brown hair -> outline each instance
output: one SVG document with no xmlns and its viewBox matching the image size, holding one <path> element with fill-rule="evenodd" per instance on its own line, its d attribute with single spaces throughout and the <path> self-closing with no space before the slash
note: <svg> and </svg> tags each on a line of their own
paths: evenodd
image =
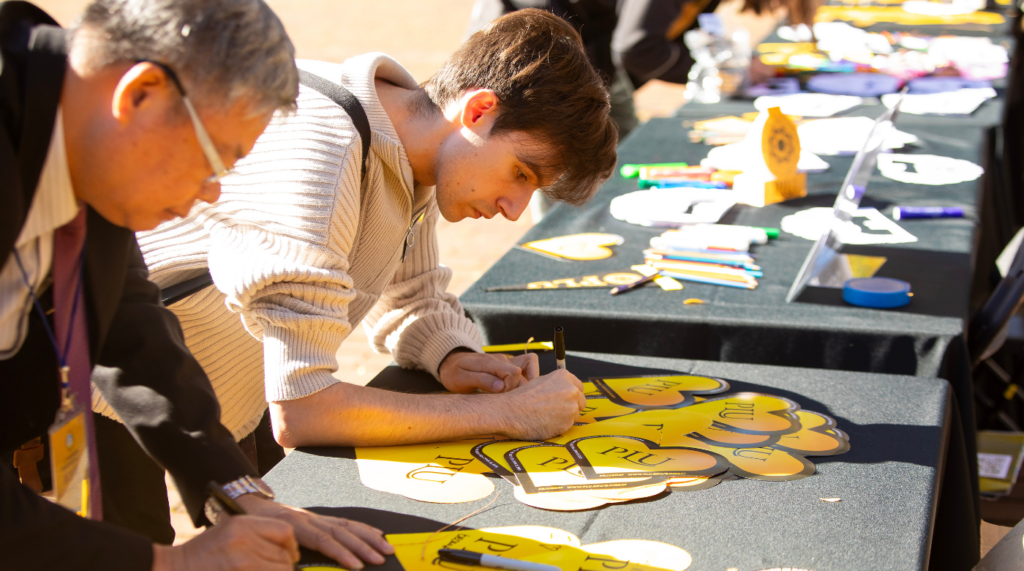
<svg viewBox="0 0 1024 571">
<path fill-rule="evenodd" d="M 815 14 L 818 4 L 818 0 L 744 0 L 743 11 L 749 10 L 760 16 L 764 11 L 775 12 L 783 8 L 788 8 L 788 20 L 791 25 L 804 24 L 809 26 L 813 24 Z"/>
<path fill-rule="evenodd" d="M 580 36 L 570 24 L 546 11 L 526 8 L 503 16 L 469 38 L 423 86 L 434 104 L 443 109 L 470 89 L 491 89 L 499 99 L 499 113 L 489 135 L 522 133 L 530 135 L 545 146 L 532 156 L 519 158 L 537 170 L 543 181 L 554 181 L 542 190 L 552 199 L 579 205 L 589 201 L 601 183 L 612 175 L 616 161 L 617 130 L 609 115 L 609 95 L 602 80 L 589 62 Z"/>
</svg>

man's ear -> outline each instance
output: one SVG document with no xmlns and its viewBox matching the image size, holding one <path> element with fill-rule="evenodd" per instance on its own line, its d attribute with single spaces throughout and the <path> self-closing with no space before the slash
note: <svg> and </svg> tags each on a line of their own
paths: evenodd
<svg viewBox="0 0 1024 571">
<path fill-rule="evenodd" d="M 171 82 L 164 70 L 152 63 L 144 62 L 133 65 L 123 74 L 117 84 L 112 95 L 111 110 L 113 116 L 120 124 L 126 124 L 132 120 L 136 114 L 144 109 L 169 105 L 176 89 Z"/>
<path fill-rule="evenodd" d="M 495 93 L 487 88 L 467 92 L 464 96 L 462 111 L 460 119 L 463 127 L 479 132 L 482 128 L 488 132 L 499 107 L 499 100 Z"/>
</svg>

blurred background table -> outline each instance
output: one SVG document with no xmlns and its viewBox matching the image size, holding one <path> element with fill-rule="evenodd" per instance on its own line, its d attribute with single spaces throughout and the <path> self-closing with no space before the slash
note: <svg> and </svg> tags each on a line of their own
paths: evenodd
<svg viewBox="0 0 1024 571">
<path fill-rule="evenodd" d="M 568 366 L 577 376 L 691 373 L 728 379 L 732 391 L 762 391 L 792 399 L 805 408 L 832 416 L 850 437 L 851 451 L 835 457 L 811 458 L 818 473 L 800 480 L 784 482 L 730 480 L 703 491 L 668 492 L 655 498 L 578 512 L 555 512 L 532 508 L 515 500 L 508 482 L 495 480 L 500 495 L 494 505 L 461 524 L 474 528 L 516 525 L 544 525 L 563 529 L 579 536 L 583 544 L 620 539 L 645 539 L 669 543 L 685 549 L 694 559 L 690 569 L 761 569 L 787 567 L 824 571 L 856 569 L 860 570 L 968 569 L 978 560 L 977 527 L 973 521 L 963 442 L 951 428 L 956 420 L 948 383 L 938 379 L 569 352 Z M 351 448 L 308 448 L 295 451 L 265 477 L 282 502 L 340 516 L 360 519 L 391 533 L 432 532 L 487 505 L 494 496 L 466 504 L 431 504 L 363 487 Z M 368 385 L 403 392 L 435 392 L 443 389 L 429 374 L 389 366 Z M 542 354 L 542 374 L 554 368 L 553 354 Z M 401 569 L 393 557 L 380 570 Z M 840 502 L 825 502 L 821 498 L 841 498 Z"/>
</svg>

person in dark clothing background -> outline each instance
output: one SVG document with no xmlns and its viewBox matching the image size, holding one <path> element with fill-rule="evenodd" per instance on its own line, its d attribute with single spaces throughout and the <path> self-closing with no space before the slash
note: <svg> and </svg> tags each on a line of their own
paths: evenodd
<svg viewBox="0 0 1024 571">
<path fill-rule="evenodd" d="M 633 91 L 653 79 L 674 83 L 685 84 L 694 61 L 682 39 L 686 31 L 696 28 L 699 14 L 715 12 L 721 0 L 476 0 L 467 36 L 504 13 L 525 8 L 540 8 L 549 10 L 575 25 L 584 39 L 591 62 L 605 79 L 610 91 L 613 117 L 619 127 L 620 139 L 626 136 L 637 124 L 632 99 Z M 787 8 L 791 24 L 812 23 L 815 0 L 744 0 L 743 9 L 759 14 Z"/>
</svg>

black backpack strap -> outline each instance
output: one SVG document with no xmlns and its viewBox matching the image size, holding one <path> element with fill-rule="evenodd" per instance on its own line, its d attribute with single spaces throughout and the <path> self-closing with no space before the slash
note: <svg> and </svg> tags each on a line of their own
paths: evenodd
<svg viewBox="0 0 1024 571">
<path fill-rule="evenodd" d="M 362 163 L 361 178 L 365 178 L 366 174 L 367 157 L 369 153 L 371 137 L 371 130 L 368 119 L 362 106 L 358 100 L 348 89 L 309 72 L 299 69 L 300 84 L 307 87 L 311 88 L 330 99 L 343 108 L 352 121 L 361 138 Z"/>
<path fill-rule="evenodd" d="M 360 137 L 361 145 L 361 180 L 365 179 L 371 138 L 371 131 L 368 119 L 362 106 L 358 100 L 348 89 L 309 72 L 299 70 L 300 84 L 307 87 L 311 88 L 329 98 L 344 109 L 351 119 Z M 161 296 L 165 306 L 169 306 L 195 294 L 212 285 L 214 280 L 208 270 L 202 275 L 168 287 L 161 291 Z"/>
</svg>

